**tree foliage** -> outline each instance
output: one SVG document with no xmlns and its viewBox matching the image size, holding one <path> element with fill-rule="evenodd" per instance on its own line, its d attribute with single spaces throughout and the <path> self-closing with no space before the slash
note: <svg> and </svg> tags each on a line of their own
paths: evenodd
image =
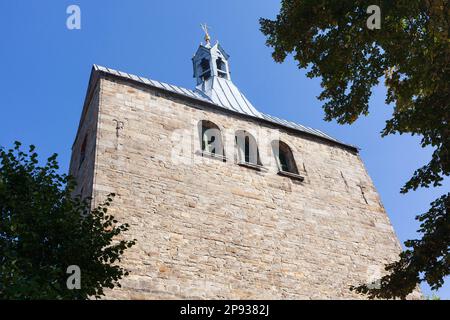
<svg viewBox="0 0 450 320">
<path fill-rule="evenodd" d="M 118 240 L 122 233 L 128 229 L 128 224 L 120 224 L 107 212 L 115 194 L 110 194 L 104 202 L 91 211 L 89 200 L 73 196 L 75 184 L 70 176 L 57 174 L 58 166 L 56 154 L 50 157 L 45 166 L 39 166 L 35 146 L 30 146 L 29 153 L 22 152 L 17 141 L 14 148 L 7 150 L 0 148 L 0 299 L 86 299 L 90 297 L 100 298 L 104 294 L 103 289 L 120 286 L 119 280 L 129 273 L 118 264 L 124 251 L 134 245 L 135 241 Z M 67 269 L 70 265 L 78 265 L 81 271 L 81 289 L 68 290 L 66 283 L 68 278 Z"/>
<path fill-rule="evenodd" d="M 450 258 L 448 253 L 450 241 L 450 193 L 443 196 L 432 203 L 429 211 L 416 217 L 421 223 L 419 232 L 423 234 L 422 239 L 416 240 L 409 240 L 405 242 L 406 250 L 401 253 L 399 260 L 386 266 L 387 274 L 380 279 L 380 286 L 372 286 L 364 284 L 351 288 L 358 292 L 366 294 L 371 298 L 380 298 L 384 299 L 397 298 L 405 299 L 409 293 L 413 291 L 418 283 L 426 281 L 434 291 L 443 285 L 445 276 L 449 274 L 450 268 Z"/>
<path fill-rule="evenodd" d="M 422 167 L 417 169 L 401 190 L 402 194 L 420 187 L 441 186 L 443 178 L 450 174 L 450 55 L 449 24 L 450 8 L 447 0 L 388 1 L 334 0 L 283 0 L 281 9 L 275 20 L 261 19 L 261 30 L 267 37 L 267 44 L 273 48 L 274 61 L 281 62 L 291 53 L 300 67 L 308 69 L 307 77 L 320 77 L 323 90 L 318 98 L 324 102 L 325 120 L 330 121 L 334 119 L 341 124 L 351 124 L 361 116 L 369 113 L 369 100 L 372 88 L 384 79 L 387 90 L 386 103 L 394 105 L 392 118 L 387 121 L 381 136 L 399 133 L 421 136 L 421 146 L 434 148 L 431 160 Z M 417 217 L 422 223 L 419 232 L 423 234 L 422 239 L 405 242 L 407 250 L 401 254 L 398 262 L 387 266 L 388 275 L 381 280 L 381 289 L 371 289 L 363 284 L 355 289 L 372 297 L 392 298 L 397 297 L 403 298 L 422 281 L 427 281 L 434 290 L 442 285 L 444 277 L 449 274 L 449 207 L 450 195 L 446 194 L 433 202 L 429 211 Z M 381 29 L 370 30 L 366 24 L 368 17 L 367 8 L 371 5 L 378 5 L 381 10 Z"/>
</svg>

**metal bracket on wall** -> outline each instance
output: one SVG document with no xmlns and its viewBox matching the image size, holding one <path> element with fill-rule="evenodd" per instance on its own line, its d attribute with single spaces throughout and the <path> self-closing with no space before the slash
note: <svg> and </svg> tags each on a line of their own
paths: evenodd
<svg viewBox="0 0 450 320">
<path fill-rule="evenodd" d="M 116 119 L 113 119 L 114 122 L 116 122 L 116 135 L 118 139 L 119 136 L 119 130 L 123 129 L 124 125 L 124 122 Z"/>
</svg>

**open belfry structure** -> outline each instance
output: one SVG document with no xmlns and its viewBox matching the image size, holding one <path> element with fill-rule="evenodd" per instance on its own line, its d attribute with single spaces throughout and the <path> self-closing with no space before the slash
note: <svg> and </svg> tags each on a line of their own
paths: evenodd
<svg viewBox="0 0 450 320">
<path fill-rule="evenodd" d="M 117 193 L 109 212 L 121 223 L 128 223 L 131 227 L 123 237 L 137 240 L 136 245 L 126 251 L 121 264 L 131 273 L 121 280 L 122 287 L 107 291 L 106 299 L 359 299 L 364 297 L 350 290 L 350 286 L 371 283 L 383 274 L 385 264 L 397 260 L 401 247 L 378 195 L 355 146 L 344 143 L 320 131 L 266 114 L 257 110 L 231 80 L 229 55 L 219 43 L 212 44 L 207 33 L 205 43 L 200 45 L 192 60 L 195 85 L 193 90 L 94 65 L 92 70 L 76 137 L 72 149 L 70 172 L 78 182 L 76 193 L 84 197 L 92 197 L 93 206 L 103 202 L 109 193 Z M 260 92 L 265 95 L 275 92 Z"/>
</svg>

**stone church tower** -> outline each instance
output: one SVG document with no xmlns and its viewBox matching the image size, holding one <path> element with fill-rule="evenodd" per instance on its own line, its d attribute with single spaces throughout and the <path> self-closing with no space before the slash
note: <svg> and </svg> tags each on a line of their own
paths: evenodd
<svg viewBox="0 0 450 320">
<path fill-rule="evenodd" d="M 111 209 L 120 222 L 131 224 L 127 237 L 137 239 L 137 244 L 127 251 L 123 264 L 131 274 L 122 280 L 122 287 L 108 292 L 107 298 L 147 299 L 184 298 L 268 299 L 362 298 L 349 290 L 350 286 L 373 281 L 382 275 L 384 264 L 396 260 L 401 248 L 374 186 L 360 158 L 356 147 L 337 140 L 317 130 L 259 112 L 233 83 L 230 74 L 229 56 L 219 44 L 211 45 L 207 37 L 206 44 L 200 45 L 192 61 L 196 87 L 191 90 L 95 65 L 93 67 L 76 137 L 73 145 L 70 172 L 78 181 L 77 193 L 93 197 L 94 204 L 102 202 L 110 191 L 118 194 Z"/>
</svg>

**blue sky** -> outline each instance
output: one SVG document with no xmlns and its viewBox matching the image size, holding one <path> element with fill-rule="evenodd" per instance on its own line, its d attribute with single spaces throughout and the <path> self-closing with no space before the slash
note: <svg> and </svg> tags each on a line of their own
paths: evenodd
<svg viewBox="0 0 450 320">
<path fill-rule="evenodd" d="M 14 140 L 22 141 L 26 145 L 35 143 L 42 158 L 58 152 L 62 171 L 67 172 L 72 144 L 77 126 L 92 64 L 97 64 L 190 88 L 194 87 L 191 58 L 203 36 L 199 24 L 205 22 L 212 27 L 211 31 L 212 41 L 218 40 L 231 56 L 230 66 L 234 82 L 254 105 L 261 111 L 319 129 L 339 139 L 360 147 L 362 158 L 377 188 L 398 236 L 402 242 L 416 236 L 417 225 L 414 216 L 428 209 L 429 203 L 449 189 L 448 179 L 443 187 L 436 189 L 424 189 L 403 196 L 398 191 L 416 169 L 430 160 L 431 149 L 421 149 L 418 138 L 404 135 L 381 138 L 380 133 L 393 108 L 384 104 L 385 88 L 381 85 L 375 89 L 370 104 L 370 116 L 358 120 L 353 126 L 343 126 L 323 121 L 324 114 L 316 97 L 320 92 L 320 79 L 308 79 L 290 57 L 281 65 L 272 61 L 270 48 L 265 46 L 265 39 L 259 30 L 258 17 L 274 18 L 279 9 L 277 1 L 220 1 L 203 0 L 191 1 L 112 1 L 0 1 L 0 59 L 1 63 L 0 92 L 2 97 L 0 107 L 0 146 L 11 146 Z M 66 9 L 71 3 L 81 7 L 81 30 L 67 30 L 66 25 Z M 438 293 L 442 298 L 450 298 L 450 285 L 448 281 Z M 424 294 L 430 294 L 429 288 L 423 286 Z"/>
</svg>

